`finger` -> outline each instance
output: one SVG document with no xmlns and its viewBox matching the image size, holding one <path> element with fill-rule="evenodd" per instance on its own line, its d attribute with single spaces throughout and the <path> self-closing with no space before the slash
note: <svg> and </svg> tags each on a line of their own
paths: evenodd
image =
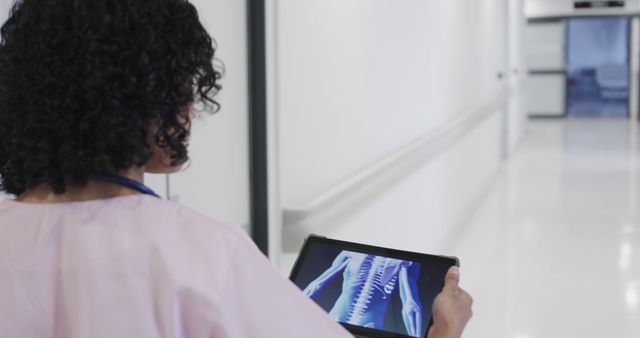
<svg viewBox="0 0 640 338">
<path fill-rule="evenodd" d="M 473 297 L 465 290 L 461 288 L 459 289 L 460 293 L 467 304 L 471 305 L 473 304 Z"/>
<path fill-rule="evenodd" d="M 454 266 L 448 270 L 448 271 L 445 277 L 445 284 L 444 288 L 446 289 L 453 290 L 457 290 L 458 288 L 460 277 L 460 271 L 458 267 Z"/>
<path fill-rule="evenodd" d="M 474 303 L 474 300 L 472 296 L 471 295 L 467 293 L 467 298 L 468 296 L 467 300 L 471 307 Z"/>
</svg>

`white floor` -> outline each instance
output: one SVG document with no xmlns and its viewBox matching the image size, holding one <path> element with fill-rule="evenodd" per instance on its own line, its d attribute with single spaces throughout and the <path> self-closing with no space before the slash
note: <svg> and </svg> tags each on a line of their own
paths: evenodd
<svg viewBox="0 0 640 338">
<path fill-rule="evenodd" d="M 464 227 L 460 228 L 460 235 L 451 250 L 461 258 L 463 284 L 475 297 L 474 316 L 464 337 L 469 338 L 636 338 L 640 337 L 640 154 L 638 128 L 624 120 L 602 120 L 533 120 L 527 135 L 516 155 L 506 163 L 496 185 Z"/>
</svg>

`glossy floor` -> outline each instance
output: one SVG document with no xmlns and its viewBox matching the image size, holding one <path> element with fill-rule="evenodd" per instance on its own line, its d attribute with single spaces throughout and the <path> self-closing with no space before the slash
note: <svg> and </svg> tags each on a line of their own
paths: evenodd
<svg viewBox="0 0 640 338">
<path fill-rule="evenodd" d="M 640 146 L 637 126 L 622 119 L 535 120 L 531 122 L 527 135 L 514 157 L 506 163 L 494 187 L 460 231 L 451 249 L 460 257 L 463 265 L 462 285 L 473 294 L 476 301 L 474 307 L 475 315 L 464 338 L 602 338 L 639 338 L 640 332 Z"/>
</svg>

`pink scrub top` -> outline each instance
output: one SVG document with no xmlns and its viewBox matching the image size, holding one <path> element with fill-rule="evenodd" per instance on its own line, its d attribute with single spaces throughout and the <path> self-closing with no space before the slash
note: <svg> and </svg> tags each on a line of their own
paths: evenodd
<svg viewBox="0 0 640 338">
<path fill-rule="evenodd" d="M 7 199 L 0 201 L 0 338 L 140 338 L 163 337 L 288 338 L 347 338 L 352 336 L 280 274 L 261 253 L 240 227 L 221 224 L 178 204 L 144 195 L 134 195 L 109 199 L 53 204 L 28 204 Z"/>
</svg>

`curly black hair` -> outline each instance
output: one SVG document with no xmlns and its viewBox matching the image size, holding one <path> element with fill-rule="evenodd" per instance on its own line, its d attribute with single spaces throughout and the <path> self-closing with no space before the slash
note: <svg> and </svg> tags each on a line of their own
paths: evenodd
<svg viewBox="0 0 640 338">
<path fill-rule="evenodd" d="M 220 89 L 221 68 L 214 65 L 216 45 L 201 23 L 196 8 L 186 0 L 19 0 L 12 7 L 9 18 L 0 30 L 0 190 L 16 196 L 45 180 L 56 194 L 62 194 L 70 185 L 85 186 L 92 177 L 116 174 L 131 167 L 144 165 L 151 157 L 154 144 L 169 153 L 173 166 L 188 160 L 187 148 L 190 126 L 189 107 L 195 103 L 209 111 L 218 111 L 219 105 L 213 98 Z M 151 126 L 158 127 L 155 135 L 150 135 Z"/>
</svg>

